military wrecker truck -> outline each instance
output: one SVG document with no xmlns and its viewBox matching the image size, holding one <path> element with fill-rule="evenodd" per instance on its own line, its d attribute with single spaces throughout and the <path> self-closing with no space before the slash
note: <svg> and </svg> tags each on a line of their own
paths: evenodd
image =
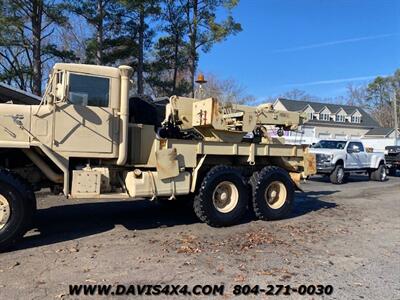
<svg viewBox="0 0 400 300">
<path fill-rule="evenodd" d="M 305 119 L 299 113 L 275 111 L 270 103 L 256 107 L 219 103 L 215 98 L 197 99 L 173 96 L 163 105 L 137 97 L 129 97 L 131 68 L 127 66 L 113 67 L 61 63 L 54 66 L 40 105 L 0 104 L 0 248 L 5 249 L 25 234 L 36 211 L 35 191 L 48 187 L 56 193 L 63 193 L 68 199 L 96 198 L 104 200 L 117 198 L 130 199 L 146 198 L 173 201 L 192 199 L 194 211 L 200 220 L 212 226 L 229 226 L 239 221 L 247 209 L 253 209 L 258 219 L 269 220 L 284 218 L 290 212 L 295 190 L 302 179 L 316 172 L 315 155 L 309 154 L 306 146 L 286 145 L 280 137 L 273 138 L 267 133 L 270 127 L 277 127 L 278 133 L 288 130 L 295 130 Z"/>
</svg>

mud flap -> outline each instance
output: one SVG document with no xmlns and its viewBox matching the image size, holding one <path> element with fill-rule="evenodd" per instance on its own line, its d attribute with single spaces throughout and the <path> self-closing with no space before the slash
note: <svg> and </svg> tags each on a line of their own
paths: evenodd
<svg viewBox="0 0 400 300">
<path fill-rule="evenodd" d="M 301 173 L 289 172 L 290 177 L 295 187 L 295 189 L 300 191 L 304 193 L 304 192 L 300 186 L 301 177 Z"/>
<path fill-rule="evenodd" d="M 300 186 L 299 184 L 292 180 L 296 190 L 300 191 L 304 193 L 304 191 Z"/>
</svg>

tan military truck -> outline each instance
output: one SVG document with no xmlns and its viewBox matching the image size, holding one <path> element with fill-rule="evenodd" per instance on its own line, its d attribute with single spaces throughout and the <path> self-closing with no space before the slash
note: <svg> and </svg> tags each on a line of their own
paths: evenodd
<svg viewBox="0 0 400 300">
<path fill-rule="evenodd" d="M 56 64 L 52 70 L 41 105 L 0 104 L 0 248 L 4 249 L 13 243 L 28 230 L 36 208 L 35 191 L 44 188 L 50 188 L 57 193 L 62 192 L 67 198 L 130 199 L 145 198 L 175 201 L 179 198 L 189 201 L 192 194 L 194 210 L 199 219 L 213 226 L 229 226 L 239 221 L 247 209 L 253 209 L 258 219 L 269 220 L 283 218 L 290 212 L 295 190 L 302 178 L 315 173 L 315 157 L 303 146 L 285 145 L 281 138 L 271 138 L 267 130 L 273 127 L 281 133 L 285 130 L 294 130 L 305 120 L 299 113 L 275 111 L 271 105 L 262 105 L 256 108 L 242 105 L 221 104 L 215 99 L 196 99 L 173 96 L 164 104 L 137 97 L 129 97 L 131 67 L 123 66 L 118 68 L 76 64 Z"/>
</svg>

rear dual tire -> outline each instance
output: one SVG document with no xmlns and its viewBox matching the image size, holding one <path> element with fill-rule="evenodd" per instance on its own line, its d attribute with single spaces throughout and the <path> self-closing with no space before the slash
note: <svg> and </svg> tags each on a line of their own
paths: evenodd
<svg viewBox="0 0 400 300">
<path fill-rule="evenodd" d="M 246 212 L 248 205 L 249 196 L 247 184 L 244 178 L 238 169 L 228 166 L 216 166 L 209 171 L 202 181 L 198 194 L 194 199 L 194 211 L 198 218 L 209 225 L 215 227 L 222 227 L 237 224 L 242 218 Z"/>
<path fill-rule="evenodd" d="M 261 172 L 254 173 L 250 180 L 252 187 L 252 207 L 257 218 L 261 220 L 276 220 L 285 218 L 291 213 L 294 199 L 294 185 L 288 173 L 284 170 L 278 167 L 272 166 L 268 166 L 259 171 Z"/>
<path fill-rule="evenodd" d="M 370 179 L 376 181 L 381 181 L 381 182 L 386 180 L 387 179 L 386 168 L 384 164 L 380 164 L 379 167 L 370 173 Z"/>
<path fill-rule="evenodd" d="M 250 206 L 259 220 L 275 220 L 287 217 L 291 213 L 294 196 L 294 185 L 288 173 L 283 169 L 273 166 L 268 166 L 264 168 L 259 172 L 255 172 L 250 179 L 250 187 L 247 180 L 236 167 L 225 166 L 218 166 L 211 169 L 205 177 L 202 183 L 198 194 L 194 200 L 194 210 L 199 219 L 211 226 L 216 227 L 229 226 L 238 223 L 242 218 Z"/>
</svg>

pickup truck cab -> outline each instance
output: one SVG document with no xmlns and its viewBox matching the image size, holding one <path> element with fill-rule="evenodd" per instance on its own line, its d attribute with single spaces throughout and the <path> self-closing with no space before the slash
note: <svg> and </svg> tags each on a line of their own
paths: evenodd
<svg viewBox="0 0 400 300">
<path fill-rule="evenodd" d="M 380 181 L 386 180 L 386 170 L 384 153 L 374 152 L 369 152 L 361 141 L 351 140 L 347 141 L 343 140 L 321 140 L 311 147 L 310 152 L 316 154 L 317 170 L 317 174 L 322 174 L 329 175 L 331 183 L 340 184 L 344 182 L 345 178 L 354 173 L 367 173 L 371 180 Z"/>
</svg>

